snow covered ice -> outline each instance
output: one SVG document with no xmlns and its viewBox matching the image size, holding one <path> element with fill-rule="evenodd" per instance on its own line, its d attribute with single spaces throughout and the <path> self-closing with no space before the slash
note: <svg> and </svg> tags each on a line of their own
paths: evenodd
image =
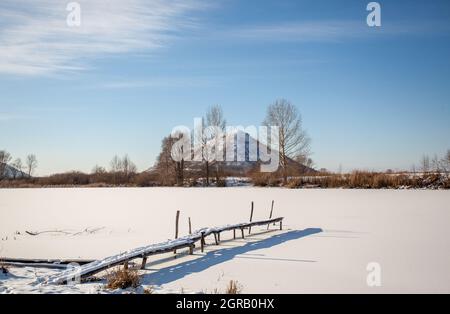
<svg viewBox="0 0 450 314">
<path fill-rule="evenodd" d="M 267 234 L 266 226 L 252 228 L 252 235 L 234 240 L 232 231 L 223 233 L 220 245 L 215 246 L 210 237 L 204 254 L 197 248 L 193 257 L 182 253 L 173 259 L 173 253 L 152 257 L 146 270 L 140 272 L 143 285 L 154 285 L 157 292 L 211 292 L 225 287 L 229 280 L 237 280 L 243 285 L 243 293 L 294 293 L 317 292 L 331 293 L 450 292 L 450 227 L 450 193 L 446 191 L 414 190 L 294 190 L 279 188 L 170 188 L 6 189 L 0 190 L 0 256 L 12 258 L 65 259 L 100 259 L 156 243 L 163 243 L 174 237 L 174 219 L 176 210 L 180 210 L 180 237 L 188 235 L 188 216 L 192 221 L 192 229 L 238 223 L 249 221 L 250 202 L 254 201 L 254 221 L 268 219 L 271 201 L 275 200 L 274 217 L 285 216 L 282 232 L 275 227 Z M 59 270 L 11 267 L 8 275 L 0 274 L 0 293 L 106 293 L 102 282 L 88 283 L 70 286 L 36 284 L 36 279 L 55 275 Z M 379 263 L 381 270 L 381 286 L 367 286 L 368 268 L 369 263 Z M 25 231 L 40 233 L 33 237 Z"/>
</svg>

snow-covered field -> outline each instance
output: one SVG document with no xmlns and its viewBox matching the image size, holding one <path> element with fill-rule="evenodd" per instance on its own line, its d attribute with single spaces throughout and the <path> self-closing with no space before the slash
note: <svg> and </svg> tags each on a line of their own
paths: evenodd
<svg viewBox="0 0 450 314">
<path fill-rule="evenodd" d="M 209 245 L 203 254 L 197 249 L 194 256 L 182 255 L 175 259 L 172 253 L 150 258 L 145 271 L 141 271 L 142 284 L 156 286 L 156 292 L 212 292 L 216 289 L 223 290 L 230 279 L 239 281 L 243 288 L 243 293 L 343 293 L 450 292 L 450 191 L 401 190 L 299 190 L 242 187 L 238 188 L 186 188 L 42 189 L 0 190 L 0 257 L 41 258 L 99 259 L 141 246 L 161 242 L 174 237 L 174 221 L 176 210 L 180 210 L 180 236 L 188 233 L 188 216 L 192 219 L 193 229 L 249 221 L 251 200 L 255 202 L 254 220 L 268 219 L 271 200 L 275 200 L 274 216 L 285 216 L 283 232 L 272 226 L 273 231 L 267 233 L 265 227 L 253 229 L 252 236 L 232 241 L 232 232 L 223 234 L 221 246 Z M 55 293 L 105 292 L 102 282 L 69 286 L 37 285 L 36 278 L 54 274 L 57 270 L 27 268 L 11 268 L 8 275 L 0 274 L 0 293 L 42 292 Z M 379 263 L 381 286 L 369 287 L 367 281 L 369 263 Z M 45 233 L 29 235 L 25 231 Z"/>
</svg>

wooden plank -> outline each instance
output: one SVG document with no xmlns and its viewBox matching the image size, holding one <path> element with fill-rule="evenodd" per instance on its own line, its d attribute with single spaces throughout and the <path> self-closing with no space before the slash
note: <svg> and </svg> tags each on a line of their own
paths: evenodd
<svg viewBox="0 0 450 314">
<path fill-rule="evenodd" d="M 1 262 L 2 265 L 16 267 L 30 267 L 39 268 L 58 269 L 63 270 L 67 269 L 67 264 L 63 264 L 43 263 L 33 263 L 15 262 Z"/>
<path fill-rule="evenodd" d="M 147 257 L 143 257 L 141 267 L 141 269 L 145 269 L 145 268 L 147 261 Z"/>
<path fill-rule="evenodd" d="M 204 252 L 205 238 L 204 239 L 205 235 L 203 231 L 201 234 L 201 252 Z"/>
<path fill-rule="evenodd" d="M 96 260 L 76 259 L 36 259 L 14 258 L 0 257 L 0 261 L 4 263 L 13 263 L 20 264 L 20 263 L 32 265 L 33 264 L 47 264 L 52 265 L 50 264 L 61 265 L 66 266 L 67 264 L 71 264 L 75 263 L 81 265 L 82 265 L 94 262 Z"/>
<path fill-rule="evenodd" d="M 176 213 L 175 228 L 175 239 L 179 238 L 178 237 L 179 225 L 179 220 L 180 212 L 178 209 Z M 176 250 L 174 250 L 174 254 L 176 254 Z"/>
<path fill-rule="evenodd" d="M 271 207 L 270 215 L 269 216 L 269 220 L 273 219 L 272 218 L 274 205 L 274 200 L 272 200 Z M 267 230 L 269 230 L 270 222 L 267 226 Z"/>
<path fill-rule="evenodd" d="M 218 242 L 218 238 L 217 233 L 214 233 L 215 244 L 218 245 L 219 243 Z"/>
<path fill-rule="evenodd" d="M 251 209 L 250 220 L 248 221 L 252 222 L 253 216 L 254 207 L 254 203 L 252 200 L 251 205 Z M 251 232 L 251 226 L 249 226 L 249 235 Z"/>
</svg>

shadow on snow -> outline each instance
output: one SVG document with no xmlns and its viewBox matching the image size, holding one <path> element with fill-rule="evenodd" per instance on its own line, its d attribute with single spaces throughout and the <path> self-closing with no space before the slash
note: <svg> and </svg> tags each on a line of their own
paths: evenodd
<svg viewBox="0 0 450 314">
<path fill-rule="evenodd" d="M 296 230 L 281 234 L 262 240 L 254 242 L 249 242 L 242 246 L 234 247 L 211 251 L 199 258 L 194 260 L 188 261 L 161 269 L 153 273 L 142 276 L 142 281 L 147 284 L 158 285 L 166 284 L 184 277 L 191 274 L 200 272 L 218 264 L 231 260 L 239 255 L 241 255 L 252 251 L 269 248 L 289 241 L 299 239 L 314 234 L 322 232 L 322 229 L 318 228 L 310 228 L 303 230 Z M 315 262 L 308 260 L 285 260 L 287 261 L 310 262 Z"/>
</svg>

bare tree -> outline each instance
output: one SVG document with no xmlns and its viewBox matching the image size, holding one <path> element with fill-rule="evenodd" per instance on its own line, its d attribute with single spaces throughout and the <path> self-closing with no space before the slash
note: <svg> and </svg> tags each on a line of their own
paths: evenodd
<svg viewBox="0 0 450 314">
<path fill-rule="evenodd" d="M 157 159 L 155 167 L 158 174 L 159 180 L 160 185 L 174 185 L 177 181 L 177 168 L 176 163 L 173 159 L 171 155 L 171 151 L 175 140 L 169 136 L 164 138 L 163 138 L 161 146 L 161 151 Z"/>
<path fill-rule="evenodd" d="M 305 130 L 303 130 L 301 116 L 296 107 L 288 101 L 284 99 L 279 99 L 268 107 L 264 124 L 267 126 L 277 126 L 279 129 L 279 141 L 280 165 L 282 169 L 283 177 L 285 184 L 287 181 L 287 176 L 288 162 L 289 158 L 295 158 L 299 156 L 306 156 L 309 154 L 310 140 Z"/>
<path fill-rule="evenodd" d="M 106 173 L 106 169 L 105 168 L 98 165 L 95 165 L 92 170 L 91 173 L 92 174 L 104 174 Z"/>
<path fill-rule="evenodd" d="M 15 169 L 14 174 L 14 179 L 17 179 L 20 174 L 21 178 L 23 176 L 22 171 L 23 171 L 23 167 L 22 160 L 20 158 L 16 158 L 12 165 Z"/>
<path fill-rule="evenodd" d="M 442 169 L 441 168 L 441 161 L 438 157 L 437 154 L 435 154 L 432 159 L 431 162 L 432 171 L 437 172 L 435 173 L 440 173 Z"/>
<path fill-rule="evenodd" d="M 122 168 L 122 162 L 120 158 L 116 154 L 112 159 L 110 163 L 110 171 L 113 177 L 113 182 L 114 186 L 116 183 L 117 185 L 118 179 L 120 176 L 120 172 Z"/>
<path fill-rule="evenodd" d="M 416 166 L 414 163 L 411 167 L 411 171 L 415 176 L 416 174 Z"/>
<path fill-rule="evenodd" d="M 421 169 L 423 172 L 424 173 L 428 173 L 430 170 L 430 159 L 428 155 L 424 155 L 421 160 Z"/>
<path fill-rule="evenodd" d="M 37 167 L 37 163 L 38 164 L 36 156 L 33 154 L 29 154 L 26 159 L 26 166 L 28 177 L 31 177 L 34 171 Z"/>
<path fill-rule="evenodd" d="M 214 105 L 209 108 L 206 114 L 206 120 L 207 126 L 212 126 L 217 127 L 221 130 L 224 131 L 226 126 L 226 121 L 224 117 L 223 111 L 220 105 Z"/>
<path fill-rule="evenodd" d="M 217 143 L 216 141 L 220 135 L 220 131 L 223 135 L 226 125 L 226 121 L 224 117 L 223 111 L 219 105 L 215 105 L 208 108 L 205 118 L 202 118 L 202 128 L 197 130 L 194 136 L 200 145 L 201 153 L 205 168 L 205 183 L 208 187 L 210 183 L 210 166 L 213 161 L 217 155 L 217 150 L 223 153 L 223 148 L 217 147 Z M 216 161 L 216 177 L 219 172 L 219 166 Z"/>
<path fill-rule="evenodd" d="M 443 157 L 441 161 L 441 165 L 446 174 L 448 175 L 450 171 L 450 148 L 446 153 L 444 157 Z"/>
<path fill-rule="evenodd" d="M 6 177 L 6 171 L 8 163 L 11 161 L 11 155 L 5 150 L 0 150 L 0 180 Z"/>
<path fill-rule="evenodd" d="M 224 136 L 226 125 L 226 120 L 223 113 L 221 106 L 216 105 L 209 108 L 206 115 L 206 122 L 208 129 L 207 133 L 207 137 L 209 141 L 213 141 L 219 136 Z M 221 167 L 220 162 L 216 160 L 215 164 L 215 168 L 216 184 L 218 184 L 220 179 Z M 206 173 L 207 185 L 209 185 L 209 161 L 206 161 Z M 215 146 L 215 150 L 219 150 L 222 154 L 224 153 L 223 148 Z M 220 144 L 219 142 L 215 144 Z"/>
<path fill-rule="evenodd" d="M 110 171 L 114 173 L 120 172 L 122 168 L 122 162 L 120 158 L 116 154 L 112 159 L 110 163 Z"/>
<path fill-rule="evenodd" d="M 121 163 L 121 170 L 123 173 L 127 181 L 129 180 L 130 176 L 134 175 L 137 171 L 137 167 L 136 166 L 131 160 L 127 154 L 122 158 Z"/>
<path fill-rule="evenodd" d="M 174 161 L 175 171 L 175 178 L 177 186 L 183 186 L 184 184 L 185 159 L 185 157 L 191 153 L 189 149 L 185 147 L 179 142 L 180 138 L 184 136 L 183 133 L 176 133 L 171 135 L 167 143 L 171 147 L 167 147 L 168 153 L 170 150 L 171 157 Z"/>
<path fill-rule="evenodd" d="M 92 170 L 91 172 L 90 181 L 92 183 L 97 183 L 102 182 L 107 183 L 111 183 L 110 180 L 111 176 L 110 176 L 105 168 L 101 166 L 97 165 L 95 165 Z"/>
</svg>

